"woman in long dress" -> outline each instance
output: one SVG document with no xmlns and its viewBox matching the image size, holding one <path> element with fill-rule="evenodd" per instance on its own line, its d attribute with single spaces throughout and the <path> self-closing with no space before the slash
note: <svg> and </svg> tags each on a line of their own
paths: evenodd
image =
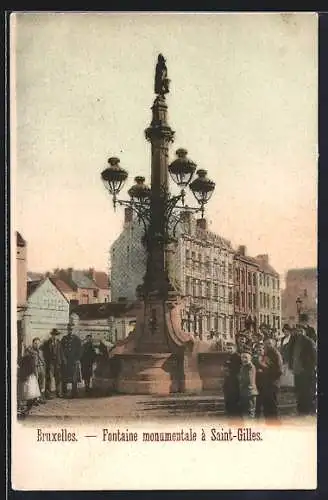
<svg viewBox="0 0 328 500">
<path fill-rule="evenodd" d="M 24 402 L 26 406 L 26 412 L 29 412 L 32 407 L 38 400 L 41 396 L 41 394 L 37 378 L 35 374 L 34 360 L 32 355 L 28 353 L 23 356 L 20 362 L 19 370 L 18 374 L 19 382 L 18 386 L 19 388 L 19 397 L 20 401 Z"/>
</svg>

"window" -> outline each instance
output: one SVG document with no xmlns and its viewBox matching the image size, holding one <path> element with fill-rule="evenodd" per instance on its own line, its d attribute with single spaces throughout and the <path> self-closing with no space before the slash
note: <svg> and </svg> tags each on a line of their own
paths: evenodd
<svg viewBox="0 0 328 500">
<path fill-rule="evenodd" d="M 195 252 L 192 252 L 192 260 L 196 260 L 196 256 Z"/>
<path fill-rule="evenodd" d="M 270 298 L 268 294 L 267 297 L 267 308 L 270 308 Z"/>
<path fill-rule="evenodd" d="M 267 287 L 269 287 L 269 276 L 267 276 L 266 283 Z"/>
<path fill-rule="evenodd" d="M 245 271 L 243 270 L 241 270 L 241 283 L 244 284 L 245 282 Z"/>
<path fill-rule="evenodd" d="M 256 304 L 257 306 L 256 301 L 256 295 L 254 292 L 253 297 L 253 309 L 256 309 Z"/>
<path fill-rule="evenodd" d="M 233 295 L 231 287 L 229 290 L 228 300 L 229 304 L 232 304 L 233 302 Z"/>
<path fill-rule="evenodd" d="M 263 307 L 263 294 L 264 293 L 260 292 L 260 307 Z"/>
<path fill-rule="evenodd" d="M 275 309 L 276 305 L 276 299 L 273 295 L 272 300 L 272 308 Z"/>
<path fill-rule="evenodd" d="M 186 290 L 185 291 L 186 295 L 190 295 L 191 283 L 190 277 L 186 277 L 186 282 L 185 286 Z"/>
<path fill-rule="evenodd" d="M 280 287 L 280 282 L 278 278 L 277 280 L 277 287 L 278 291 Z"/>
<path fill-rule="evenodd" d="M 214 317 L 214 330 L 217 331 L 219 330 L 219 323 L 218 316 L 217 313 Z"/>
<path fill-rule="evenodd" d="M 252 309 L 252 296 L 250 292 L 248 294 L 248 308 L 251 309 Z"/>
<path fill-rule="evenodd" d="M 256 279 L 256 273 L 253 273 L 253 284 L 255 287 L 257 282 Z"/>
<path fill-rule="evenodd" d="M 239 306 L 240 302 L 240 295 L 238 291 L 236 291 L 235 294 L 235 302 L 236 306 Z"/>
<path fill-rule="evenodd" d="M 186 248 L 185 255 L 186 260 L 189 260 L 190 258 L 190 251 L 191 250 L 187 249 Z"/>
<path fill-rule="evenodd" d="M 228 279 L 231 280 L 233 279 L 233 268 L 231 263 L 229 263 L 228 266 Z"/>
<path fill-rule="evenodd" d="M 280 309 L 280 297 L 277 297 L 277 309 Z"/>
<path fill-rule="evenodd" d="M 251 285 L 252 283 L 252 273 L 250 272 L 248 272 L 248 285 Z"/>
<path fill-rule="evenodd" d="M 276 281 L 275 283 L 275 278 L 272 278 L 272 288 L 275 289 Z"/>
<path fill-rule="evenodd" d="M 241 304 L 243 308 L 245 305 L 245 295 L 243 291 L 241 293 Z"/>
<path fill-rule="evenodd" d="M 216 283 L 214 283 L 213 288 L 214 288 L 213 290 L 214 298 L 217 300 L 219 294 L 218 289 L 218 284 Z"/>
<path fill-rule="evenodd" d="M 233 319 L 231 316 L 229 319 L 229 330 L 231 336 L 233 332 Z"/>
<path fill-rule="evenodd" d="M 214 274 L 217 278 L 218 274 L 218 267 L 217 263 L 218 265 L 217 259 L 214 259 L 213 262 L 213 268 Z"/>
<path fill-rule="evenodd" d="M 259 274 L 259 284 L 262 285 L 262 274 Z"/>
<path fill-rule="evenodd" d="M 206 257 L 205 265 L 205 269 L 208 274 L 210 271 L 210 261 L 209 257 Z"/>
<path fill-rule="evenodd" d="M 276 319 L 277 319 L 277 327 L 279 331 L 280 328 L 280 318 L 278 315 Z"/>
<path fill-rule="evenodd" d="M 206 282 L 206 297 L 209 298 L 211 297 L 211 284 L 210 282 Z"/>
<path fill-rule="evenodd" d="M 94 298 L 98 298 L 99 290 L 93 290 L 93 296 Z"/>
<path fill-rule="evenodd" d="M 266 308 L 266 293 L 263 293 L 263 307 Z"/>
<path fill-rule="evenodd" d="M 211 318 L 209 314 L 207 317 L 207 330 L 210 331 L 211 329 Z"/>
<path fill-rule="evenodd" d="M 192 283 L 192 292 L 193 296 L 196 296 L 196 280 L 193 280 Z"/>
<path fill-rule="evenodd" d="M 226 317 L 223 317 L 223 331 L 225 334 L 227 327 Z"/>
</svg>

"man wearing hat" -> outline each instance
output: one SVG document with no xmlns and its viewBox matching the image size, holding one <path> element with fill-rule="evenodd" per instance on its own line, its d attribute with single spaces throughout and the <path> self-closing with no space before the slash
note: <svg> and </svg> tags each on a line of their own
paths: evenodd
<svg viewBox="0 0 328 500">
<path fill-rule="evenodd" d="M 72 384 L 72 391 L 71 396 L 76 398 L 78 384 L 81 380 L 81 375 L 80 360 L 82 353 L 82 344 L 79 336 L 74 333 L 77 332 L 77 327 L 79 319 L 78 315 L 73 313 L 70 317 L 68 326 L 67 333 L 61 340 L 62 384 L 63 397 L 67 396 L 67 387 L 68 383 Z"/>
<path fill-rule="evenodd" d="M 305 335 L 315 342 L 317 341 L 317 336 L 314 328 L 310 326 L 308 322 L 309 320 L 308 314 L 304 313 L 301 313 L 300 316 L 299 320 L 300 324 L 305 330 Z"/>
<path fill-rule="evenodd" d="M 61 370 L 61 346 L 58 337 L 60 333 L 57 329 L 53 329 L 50 333 L 50 338 L 44 342 L 43 347 L 43 351 L 46 367 L 46 388 L 45 395 L 47 399 L 50 399 L 54 388 L 55 389 L 57 398 L 61 396 L 60 386 L 61 380 L 60 374 Z"/>
</svg>

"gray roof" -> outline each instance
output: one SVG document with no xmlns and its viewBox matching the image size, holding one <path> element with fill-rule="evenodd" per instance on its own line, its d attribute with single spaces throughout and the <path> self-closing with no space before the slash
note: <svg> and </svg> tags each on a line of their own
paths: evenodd
<svg viewBox="0 0 328 500">
<path fill-rule="evenodd" d="M 83 271 L 76 270 L 72 270 L 72 280 L 78 288 L 91 289 L 96 289 L 98 288 L 95 282 L 87 276 L 85 275 Z"/>
</svg>

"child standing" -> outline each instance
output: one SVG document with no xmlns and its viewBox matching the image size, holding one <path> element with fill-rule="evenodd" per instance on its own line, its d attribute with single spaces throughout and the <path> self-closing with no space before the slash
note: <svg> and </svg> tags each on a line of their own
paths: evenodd
<svg viewBox="0 0 328 500">
<path fill-rule="evenodd" d="M 252 362 L 251 353 L 247 351 L 241 353 L 241 365 L 239 377 L 240 389 L 240 393 L 241 411 L 243 416 L 250 418 L 255 418 L 256 403 L 256 399 L 258 394 L 256 383 L 256 368 Z"/>
</svg>

